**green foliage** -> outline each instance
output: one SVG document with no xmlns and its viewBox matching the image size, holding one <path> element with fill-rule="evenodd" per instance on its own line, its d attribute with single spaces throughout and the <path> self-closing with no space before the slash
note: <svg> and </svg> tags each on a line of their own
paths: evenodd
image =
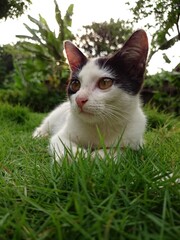
<svg viewBox="0 0 180 240">
<path fill-rule="evenodd" d="M 4 47 L 0 47 L 0 87 L 4 87 L 3 86 L 6 80 L 8 80 L 10 74 L 13 70 L 14 66 L 13 68 L 13 59 L 11 54 L 6 50 L 6 46 L 2 46 Z"/>
<path fill-rule="evenodd" d="M 49 74 L 56 70 L 52 70 L 54 64 L 50 62 L 48 67 L 46 62 L 40 60 L 32 57 L 31 53 L 27 53 L 20 51 L 19 43 L 15 46 L 8 46 L 8 52 L 11 52 L 15 59 L 14 62 L 14 70 L 9 75 L 5 77 L 2 87 L 0 91 L 0 100 L 4 102 L 8 102 L 14 105 L 19 104 L 25 106 L 29 106 L 32 110 L 37 111 L 44 112 L 49 111 L 62 101 L 65 97 L 65 87 L 62 82 L 61 87 L 55 87 L 51 82 L 52 76 Z M 48 79 L 44 79 L 46 75 Z M 67 71 L 65 73 L 67 76 Z"/>
<path fill-rule="evenodd" d="M 77 40 L 79 47 L 80 47 L 85 50 L 85 52 L 87 55 L 92 57 L 103 56 L 113 52 L 120 48 L 125 41 L 129 37 L 132 32 L 132 29 L 129 23 L 122 20 L 113 21 L 115 20 L 110 18 L 110 22 L 97 23 L 95 22 L 90 25 L 84 26 L 82 32 L 86 31 L 85 32 L 85 33 L 77 36 Z"/>
<path fill-rule="evenodd" d="M 152 57 L 157 51 L 161 50 L 165 50 L 173 46 L 176 42 L 180 40 L 180 5 L 179 0 L 160 0 L 154 1 L 142 0 L 138 0 L 131 9 L 134 15 L 133 21 L 138 22 L 142 20 L 146 23 L 145 27 L 147 28 L 152 35 L 152 40 L 149 54 L 148 59 L 148 63 Z M 180 114 L 180 105 L 179 107 L 180 98 L 179 94 L 180 90 L 180 76 L 179 72 L 174 71 L 170 72 L 163 71 L 153 76 L 148 76 L 145 82 L 145 88 L 142 93 L 144 99 L 151 97 L 151 103 L 162 110 L 162 109 L 167 112 L 171 112 L 175 111 L 177 115 Z M 163 57 L 166 63 L 170 63 L 171 59 L 163 52 Z M 130 5 L 129 1 L 127 4 Z M 179 62 L 176 63 L 179 64 Z"/>
<path fill-rule="evenodd" d="M 65 92 L 61 92 L 60 93 L 58 89 L 53 89 L 49 90 L 46 86 L 41 85 L 37 86 L 32 84 L 29 87 L 24 89 L 25 90 L 15 88 L 9 89 L 1 89 L 0 94 L 0 100 L 3 102 L 7 102 L 13 105 L 17 105 L 18 104 L 22 106 L 27 106 L 32 110 L 38 112 L 48 112 L 50 111 L 61 102 L 65 99 L 66 95 L 66 93 Z"/>
<path fill-rule="evenodd" d="M 36 26 L 35 29 L 28 26 L 28 25 L 24 24 L 26 28 L 29 32 L 31 36 L 18 35 L 18 37 L 24 40 L 19 46 L 21 48 L 18 50 L 22 50 L 31 55 L 31 61 L 27 55 L 27 60 L 23 58 L 23 62 L 21 63 L 19 58 L 18 64 L 25 65 L 24 69 L 25 68 L 29 68 L 32 72 L 37 73 L 35 72 L 41 73 L 44 78 L 44 81 L 49 81 L 49 85 L 56 87 L 60 86 L 62 82 L 66 80 L 68 75 L 67 71 L 67 67 L 63 53 L 63 42 L 66 38 L 72 40 L 74 37 L 69 28 L 71 27 L 73 10 L 73 5 L 69 6 L 63 19 L 61 13 L 56 1 L 54 1 L 55 5 L 55 15 L 57 23 L 59 27 L 58 37 L 55 32 L 50 30 L 48 24 L 44 18 L 40 14 L 38 20 L 28 15 L 29 20 Z M 25 78 L 28 79 L 28 77 Z"/>
<path fill-rule="evenodd" d="M 119 154 L 116 162 L 107 154 L 104 159 L 97 158 L 93 159 L 90 155 L 82 159 L 82 156 L 70 165 L 65 161 L 61 167 L 56 163 L 52 164 L 47 148 L 48 139 L 32 139 L 31 135 L 33 130 L 40 122 L 44 116 L 28 112 L 29 118 L 22 124 L 13 121 L 13 115 L 18 110 L 0 104 L 0 113 L 7 108 L 10 116 L 3 116 L 0 120 L 0 166 L 0 184 L 1 188 L 0 201 L 0 239 L 76 239 L 83 240 L 88 239 L 109 240 L 115 239 L 130 240 L 134 239 L 169 240 L 179 240 L 180 203 L 179 199 L 180 195 L 178 182 L 180 165 L 179 159 L 180 151 L 179 145 L 180 141 L 180 133 L 177 123 L 171 129 L 161 126 L 146 133 L 146 147 L 137 152 L 126 149 L 123 154 Z M 154 116 L 159 113 L 154 111 Z"/>
<path fill-rule="evenodd" d="M 0 115 L 0 120 L 7 121 L 11 121 L 16 123 L 17 124 L 24 124 L 28 121 L 30 117 L 30 113 L 29 109 L 24 107 L 18 106 L 18 105 L 14 107 L 8 104 L 0 104 L 0 110 L 1 108 Z"/>
<path fill-rule="evenodd" d="M 175 44 L 176 42 L 180 40 L 180 9 L 179 0 L 158 0 L 156 1 L 138 0 L 135 6 L 131 8 L 132 11 L 134 15 L 134 20 L 137 22 L 142 19 L 146 21 L 147 22 L 146 27 L 153 30 L 153 36 L 151 46 L 152 48 L 149 56 L 149 60 L 150 60 L 153 54 L 159 50 L 164 50 L 169 48 Z M 174 34 L 169 40 L 171 30 L 173 30 Z M 151 20 L 149 17 L 154 17 L 154 21 Z"/>
<path fill-rule="evenodd" d="M 59 30 L 57 35 L 54 31 L 51 31 L 45 19 L 40 14 L 38 20 L 28 15 L 29 20 L 36 26 L 33 28 L 29 27 L 28 25 L 24 24 L 30 35 L 26 36 L 22 35 L 18 37 L 24 41 L 18 43 L 14 46 L 8 46 L 7 50 L 13 57 L 14 70 L 11 76 L 12 81 L 6 82 L 2 85 L 5 90 L 0 92 L 0 99 L 3 101 L 7 101 L 13 104 L 27 105 L 35 111 L 48 111 L 58 104 L 60 100 L 64 99 L 66 83 L 69 75 L 69 70 L 63 54 L 63 42 L 66 38 L 72 40 L 74 37 L 70 30 L 72 22 L 73 5 L 69 6 L 63 19 L 61 13 L 56 1 L 54 1 L 55 5 L 55 15 Z"/>
<path fill-rule="evenodd" d="M 31 3 L 31 0 L 1 0 L 0 3 L 0 19 L 4 18 L 7 19 L 8 17 L 11 18 L 18 17 L 23 14 L 28 7 Z"/>
<path fill-rule="evenodd" d="M 176 118 L 170 113 L 166 113 L 161 111 L 154 107 L 152 109 L 152 107 L 147 105 L 145 108 L 145 112 L 148 117 L 147 118 L 148 123 L 147 125 L 147 129 L 150 130 L 156 129 L 165 128 L 169 130 L 172 130 L 177 124 L 179 119 L 178 117 Z"/>
<path fill-rule="evenodd" d="M 144 88 L 149 90 L 150 91 L 151 91 L 153 96 L 151 100 L 151 104 L 152 104 L 164 111 L 169 112 L 175 112 L 178 116 L 180 113 L 180 93 L 179 95 L 180 89 L 180 73 L 175 71 L 171 72 L 161 71 L 163 72 L 150 76 L 148 76 L 145 81 L 145 85 Z"/>
</svg>

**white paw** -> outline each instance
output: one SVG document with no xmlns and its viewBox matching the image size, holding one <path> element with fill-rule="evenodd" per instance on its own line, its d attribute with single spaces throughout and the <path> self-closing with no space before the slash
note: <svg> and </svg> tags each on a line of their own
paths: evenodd
<svg viewBox="0 0 180 240">
<path fill-rule="evenodd" d="M 50 154 L 53 158 L 53 160 L 57 161 L 61 165 L 64 160 L 67 161 L 69 163 L 71 163 L 75 161 L 79 161 L 77 160 L 81 158 L 83 159 L 87 158 L 88 153 L 87 152 L 85 149 L 83 149 L 76 147 L 72 147 L 72 146 L 69 148 L 65 146 L 61 145 L 50 145 L 49 148 Z"/>
<path fill-rule="evenodd" d="M 49 135 L 49 133 L 45 131 L 42 131 L 44 130 L 40 127 L 36 128 L 32 135 L 33 138 L 46 137 L 50 136 Z"/>
<path fill-rule="evenodd" d="M 113 159 L 115 159 L 117 156 L 117 151 L 116 153 L 115 149 L 109 149 L 103 150 L 105 149 L 98 149 L 100 150 L 96 150 L 91 153 L 91 154 L 93 158 L 96 157 L 100 157 L 102 159 L 106 158 L 106 156 L 108 156 Z"/>
</svg>

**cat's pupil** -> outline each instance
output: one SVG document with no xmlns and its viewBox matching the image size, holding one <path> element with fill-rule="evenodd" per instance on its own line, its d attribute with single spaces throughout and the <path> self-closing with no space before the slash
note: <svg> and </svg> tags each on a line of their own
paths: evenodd
<svg viewBox="0 0 180 240">
<path fill-rule="evenodd" d="M 70 86 L 71 91 L 75 93 L 76 92 L 80 89 L 81 85 L 80 81 L 76 79 L 77 80 L 74 80 L 71 82 L 69 88 Z"/>
<path fill-rule="evenodd" d="M 109 78 L 101 78 L 98 83 L 98 87 L 102 90 L 105 90 L 109 88 L 113 85 L 113 80 Z"/>
</svg>

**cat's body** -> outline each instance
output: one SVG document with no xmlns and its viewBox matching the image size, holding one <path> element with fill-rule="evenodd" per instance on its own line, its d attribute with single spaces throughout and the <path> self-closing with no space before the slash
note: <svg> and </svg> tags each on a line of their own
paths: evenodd
<svg viewBox="0 0 180 240">
<path fill-rule="evenodd" d="M 58 162 L 65 153 L 66 147 L 71 149 L 75 155 L 78 147 L 82 147 L 85 151 L 88 147 L 93 150 L 101 148 L 100 136 L 103 138 L 105 146 L 109 148 L 116 145 L 120 140 L 120 146 L 124 147 L 128 146 L 134 149 L 138 149 L 143 143 L 143 136 L 146 124 L 146 118 L 141 108 L 141 104 L 139 94 L 142 85 L 148 48 L 147 38 L 144 30 L 139 30 L 133 34 L 120 51 L 110 57 L 93 59 L 88 60 L 70 41 L 65 42 L 65 48 L 70 67 L 72 72 L 67 91 L 69 100 L 58 107 L 44 120 L 40 127 L 35 130 L 33 137 L 51 134 L 50 145 L 51 154 L 55 154 L 55 158 Z"/>
</svg>

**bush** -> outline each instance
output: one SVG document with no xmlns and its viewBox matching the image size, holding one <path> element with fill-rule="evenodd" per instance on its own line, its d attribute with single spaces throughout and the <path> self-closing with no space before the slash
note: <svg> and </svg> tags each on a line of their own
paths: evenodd
<svg viewBox="0 0 180 240">
<path fill-rule="evenodd" d="M 1 47 L 0 45 L 0 87 L 4 87 L 3 86 L 5 82 L 5 81 L 9 80 L 9 76 L 11 72 L 12 72 L 14 68 L 13 63 L 13 58 L 11 54 L 6 50 L 6 46 Z"/>
<path fill-rule="evenodd" d="M 146 103 L 150 101 L 151 105 L 155 106 L 162 110 L 166 112 L 175 112 L 178 116 L 180 113 L 180 109 L 179 105 L 180 101 L 180 93 L 179 95 L 180 89 L 180 72 L 174 71 L 170 72 L 162 71 L 163 72 L 150 76 L 146 77 L 144 88 L 142 92 L 142 96 L 144 100 L 145 104 Z"/>
<path fill-rule="evenodd" d="M 18 124 L 24 124 L 28 121 L 30 117 L 30 113 L 29 109 L 24 107 L 18 106 L 16 106 L 14 107 L 8 104 L 0 104 L 1 111 L 0 112 L 0 117 L 1 121 L 2 119 L 6 121 L 12 121 Z"/>
<path fill-rule="evenodd" d="M 178 119 L 173 116 L 173 114 L 168 114 L 164 112 L 160 111 L 156 108 L 153 108 L 149 106 L 148 105 L 145 109 L 145 110 L 147 117 L 148 122 L 147 127 L 148 130 L 157 129 L 164 127 L 165 128 L 169 130 L 172 129 L 175 124 L 176 122 L 177 124 Z"/>
<path fill-rule="evenodd" d="M 13 105 L 18 105 L 25 106 L 29 107 L 32 111 L 39 112 L 48 112 L 50 111 L 61 102 L 65 99 L 65 92 L 60 92 L 60 90 L 58 89 L 49 90 L 45 87 L 33 88 L 33 86 L 32 86 L 27 89 L 22 90 L 14 89 L 1 89 L 0 92 L 0 101 L 5 102 L 7 102 Z"/>
</svg>

